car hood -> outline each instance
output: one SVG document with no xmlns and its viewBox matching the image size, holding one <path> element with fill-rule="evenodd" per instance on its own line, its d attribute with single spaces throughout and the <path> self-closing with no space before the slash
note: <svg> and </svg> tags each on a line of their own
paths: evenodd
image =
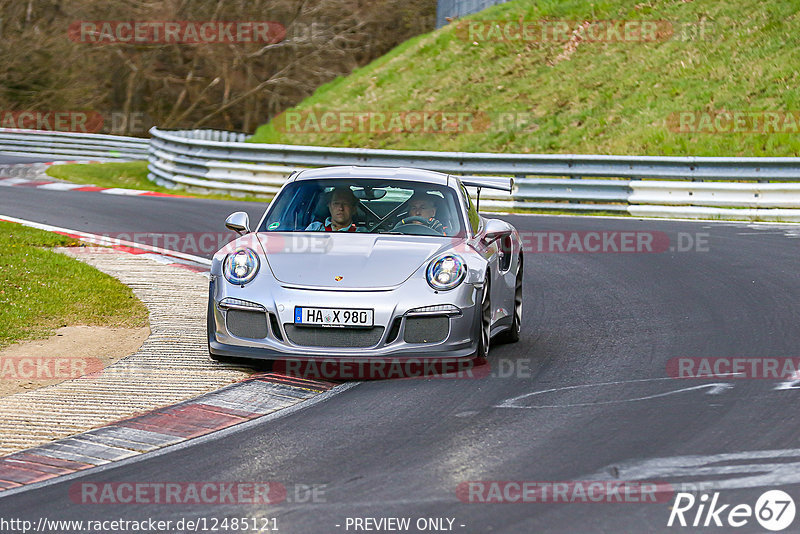
<svg viewBox="0 0 800 534">
<path fill-rule="evenodd" d="M 464 238 L 346 233 L 314 233 L 263 232 L 256 235 L 273 274 L 279 282 L 286 285 L 342 289 L 363 289 L 392 287 L 401 284 L 431 258 L 446 251 L 464 245 Z"/>
</svg>

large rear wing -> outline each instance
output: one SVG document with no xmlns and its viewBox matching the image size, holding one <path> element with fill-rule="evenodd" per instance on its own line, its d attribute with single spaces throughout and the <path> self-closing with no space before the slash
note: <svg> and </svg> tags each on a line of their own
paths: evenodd
<svg viewBox="0 0 800 534">
<path fill-rule="evenodd" d="M 515 180 L 511 177 L 477 176 L 476 176 L 459 176 L 458 179 L 466 186 L 501 190 L 511 193 L 513 186 Z"/>
</svg>

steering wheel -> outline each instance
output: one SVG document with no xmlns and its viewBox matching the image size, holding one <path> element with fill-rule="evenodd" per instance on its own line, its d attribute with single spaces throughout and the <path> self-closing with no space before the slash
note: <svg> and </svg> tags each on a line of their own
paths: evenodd
<svg viewBox="0 0 800 534">
<path fill-rule="evenodd" d="M 443 232 L 435 230 L 429 226 L 430 222 L 428 219 L 418 216 L 413 216 L 402 219 L 401 223 L 392 228 L 392 231 L 401 231 L 401 232 L 419 235 L 432 235 L 439 236 L 443 235 Z"/>
</svg>

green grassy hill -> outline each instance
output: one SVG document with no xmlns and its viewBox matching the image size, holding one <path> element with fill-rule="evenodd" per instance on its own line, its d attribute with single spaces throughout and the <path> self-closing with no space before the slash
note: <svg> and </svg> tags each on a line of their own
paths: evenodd
<svg viewBox="0 0 800 534">
<path fill-rule="evenodd" d="M 800 4 L 794 1 L 732 0 L 728 3 L 699 0 L 604 1 L 516 0 L 487 10 L 407 42 L 350 75 L 323 86 L 301 104 L 259 128 L 252 141 L 259 142 L 383 148 L 538 153 L 584 153 L 654 155 L 800 156 Z M 604 23 L 596 23 L 579 35 L 560 33 L 560 21 L 568 21 L 571 30 L 588 21 L 640 21 L 648 30 L 636 36 L 636 23 L 627 23 L 628 38 L 602 32 Z M 540 24 L 548 33 L 545 38 L 495 39 L 496 31 L 506 30 L 513 38 L 520 25 L 482 23 L 477 21 L 525 21 L 533 35 L 541 36 Z M 440 112 L 463 113 L 460 125 L 439 131 L 433 126 Z M 434 120 L 422 132 L 410 112 L 428 111 Z M 376 121 L 371 129 L 350 127 L 360 117 L 349 112 L 367 113 L 365 122 L 385 120 L 383 128 Z M 324 112 L 335 112 L 334 119 L 320 124 Z M 320 131 L 323 126 L 341 131 Z"/>
</svg>

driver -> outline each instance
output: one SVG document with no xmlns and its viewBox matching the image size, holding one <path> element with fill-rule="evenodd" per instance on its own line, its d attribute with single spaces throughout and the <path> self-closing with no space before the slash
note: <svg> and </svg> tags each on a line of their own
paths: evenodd
<svg viewBox="0 0 800 534">
<path fill-rule="evenodd" d="M 397 223 L 394 228 L 407 224 L 418 224 L 427 226 L 434 230 L 447 236 L 447 228 L 442 222 L 435 218 L 437 210 L 436 203 L 432 196 L 423 192 L 415 192 L 408 201 L 408 216 Z"/>
<path fill-rule="evenodd" d="M 350 188 L 346 186 L 341 186 L 335 188 L 330 195 L 328 206 L 330 217 L 326 218 L 324 223 L 317 221 L 312 222 L 306 229 L 306 231 L 323 231 L 330 232 L 334 231 L 357 232 L 365 232 L 366 228 L 359 228 L 353 221 L 353 216 L 355 215 L 358 201 Z"/>
</svg>

